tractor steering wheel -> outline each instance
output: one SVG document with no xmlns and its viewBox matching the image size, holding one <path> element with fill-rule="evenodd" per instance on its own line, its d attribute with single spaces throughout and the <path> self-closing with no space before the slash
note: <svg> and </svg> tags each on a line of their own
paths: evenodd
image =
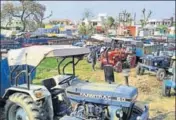
<svg viewBox="0 0 176 120">
<path fill-rule="evenodd" d="M 64 85 L 62 84 L 68 83 L 68 85 L 70 85 L 69 81 L 73 80 L 71 79 L 74 78 L 74 75 L 71 75 L 71 76 L 65 79 L 64 79 L 57 84 L 62 85 Z"/>
</svg>

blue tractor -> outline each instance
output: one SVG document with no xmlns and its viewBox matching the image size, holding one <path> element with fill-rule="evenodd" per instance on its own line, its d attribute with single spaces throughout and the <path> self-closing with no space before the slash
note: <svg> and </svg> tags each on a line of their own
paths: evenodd
<svg viewBox="0 0 176 120">
<path fill-rule="evenodd" d="M 163 96 L 170 96 L 171 94 L 171 89 L 173 88 L 175 91 L 176 93 L 176 80 L 175 82 L 176 78 L 176 60 L 175 62 L 176 59 L 174 55 L 172 58 L 172 65 L 170 69 L 169 70 L 170 74 L 171 72 L 171 76 L 170 77 L 166 77 L 163 82 L 162 87 L 162 92 Z"/>
<path fill-rule="evenodd" d="M 62 120 L 90 120 L 94 119 L 99 120 L 113 120 L 117 119 L 122 120 L 148 120 L 149 114 L 148 107 L 135 101 L 137 97 L 138 93 L 137 88 L 127 85 L 118 85 L 114 83 L 102 83 L 104 84 L 96 83 L 91 83 L 87 81 L 80 80 L 75 74 L 75 67 L 81 59 L 82 60 L 84 55 L 89 53 L 89 49 L 85 48 L 68 45 L 53 45 L 47 46 L 34 46 L 13 50 L 8 51 L 8 60 L 2 62 L 2 65 L 7 66 L 2 68 L 1 77 L 0 83 L 1 87 L 0 92 L 0 103 L 5 103 L 5 116 L 6 120 L 52 120 L 56 117 Z M 40 85 L 36 85 L 32 84 L 32 80 L 35 75 L 35 71 L 36 67 L 40 64 L 43 59 L 48 57 L 62 58 L 58 62 L 58 71 L 59 75 L 50 78 L 44 79 Z M 72 63 L 72 73 L 66 73 L 65 71 L 66 67 Z M 109 72 L 105 72 L 106 76 L 110 74 Z M 8 70 L 6 69 L 10 69 L 9 72 L 4 72 Z M 67 58 L 69 58 L 69 61 L 65 61 Z M 61 72 L 61 64 L 63 65 Z M 19 66 L 21 69 L 17 70 Z M 111 74 L 113 74 L 112 70 Z M 14 73 L 13 75 L 10 73 Z"/>
<path fill-rule="evenodd" d="M 161 56 L 149 55 L 145 55 L 147 56 L 141 57 L 142 62 L 139 62 L 137 67 L 136 70 L 136 74 L 139 75 L 143 75 L 145 71 L 149 71 L 157 73 L 156 74 L 156 76 L 158 80 L 163 80 L 166 76 L 167 72 L 168 74 L 168 68 L 169 70 L 171 58 L 168 56 Z"/>
</svg>

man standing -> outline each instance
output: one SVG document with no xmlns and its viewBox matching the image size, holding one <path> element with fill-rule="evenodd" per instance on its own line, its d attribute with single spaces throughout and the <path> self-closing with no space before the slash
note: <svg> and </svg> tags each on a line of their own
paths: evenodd
<svg viewBox="0 0 176 120">
<path fill-rule="evenodd" d="M 91 62 L 93 71 L 95 71 L 96 59 L 97 59 L 96 50 L 95 48 L 94 48 L 91 53 L 90 58 L 91 56 Z"/>
</svg>

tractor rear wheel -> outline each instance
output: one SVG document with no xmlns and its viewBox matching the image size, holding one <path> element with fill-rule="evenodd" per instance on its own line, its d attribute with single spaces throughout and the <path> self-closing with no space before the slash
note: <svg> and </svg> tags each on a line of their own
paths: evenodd
<svg viewBox="0 0 176 120">
<path fill-rule="evenodd" d="M 119 60 L 114 67 L 114 70 L 117 72 L 122 72 L 122 64 Z"/>
<path fill-rule="evenodd" d="M 131 58 L 130 63 L 130 67 L 133 68 L 135 67 L 136 63 L 136 56 L 133 55 Z"/>
<path fill-rule="evenodd" d="M 165 96 L 169 97 L 170 96 L 171 88 L 166 86 L 164 82 L 163 81 L 162 88 L 162 95 Z"/>
<path fill-rule="evenodd" d="M 39 109 L 39 108 L 34 102 L 31 97 L 25 94 L 21 93 L 15 93 L 11 95 L 5 106 L 5 114 L 6 120 L 41 120 Z"/>
<path fill-rule="evenodd" d="M 163 80 L 164 79 L 166 75 L 166 71 L 163 69 L 159 69 L 157 72 L 156 76 L 158 80 Z"/>
</svg>

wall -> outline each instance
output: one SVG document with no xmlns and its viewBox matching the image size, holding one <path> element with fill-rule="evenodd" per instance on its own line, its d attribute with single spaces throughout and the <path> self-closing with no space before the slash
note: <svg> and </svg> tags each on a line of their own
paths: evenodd
<svg viewBox="0 0 176 120">
<path fill-rule="evenodd" d="M 129 31 L 130 35 L 134 36 L 135 38 L 136 34 L 136 27 L 134 26 L 128 26 L 127 28 Z"/>
</svg>

